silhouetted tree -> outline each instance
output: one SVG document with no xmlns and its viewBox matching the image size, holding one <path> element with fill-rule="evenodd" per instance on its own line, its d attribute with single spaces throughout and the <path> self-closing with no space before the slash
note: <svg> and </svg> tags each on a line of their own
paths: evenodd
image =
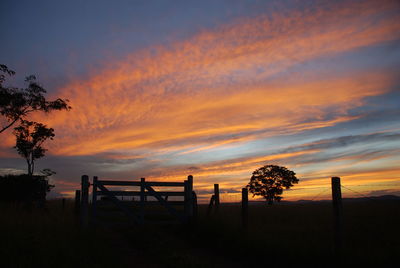
<svg viewBox="0 0 400 268">
<path fill-rule="evenodd" d="M 289 170 L 285 167 L 274 165 L 267 165 L 255 170 L 253 173 L 249 183 L 247 186 L 249 192 L 253 194 L 253 196 L 259 195 L 264 197 L 268 203 L 268 204 L 272 205 L 274 201 L 281 201 L 282 198 L 283 188 L 288 189 L 294 185 L 292 184 L 297 184 L 299 180 L 295 177 L 295 172 Z"/>
<path fill-rule="evenodd" d="M 28 84 L 27 88 L 4 87 L 3 84 L 6 79 L 6 75 L 12 76 L 16 73 L 9 69 L 6 65 L 0 64 L 0 113 L 4 118 L 6 122 L 0 129 L 0 133 L 1 133 L 19 121 L 22 123 L 31 112 L 38 111 L 42 111 L 48 113 L 54 110 L 68 110 L 72 108 L 68 104 L 68 100 L 59 98 L 55 100 L 51 101 L 46 100 L 45 96 L 46 90 L 36 81 L 36 77 L 32 75 L 28 76 L 25 80 Z"/>
<path fill-rule="evenodd" d="M 16 143 L 15 147 L 20 155 L 25 158 L 28 166 L 28 175 L 32 177 L 34 170 L 34 161 L 39 158 L 44 157 L 46 149 L 42 147 L 42 144 L 48 139 L 52 140 L 55 135 L 53 128 L 49 128 L 45 125 L 40 123 L 23 120 L 19 126 L 15 128 L 13 133 L 16 137 Z"/>
</svg>

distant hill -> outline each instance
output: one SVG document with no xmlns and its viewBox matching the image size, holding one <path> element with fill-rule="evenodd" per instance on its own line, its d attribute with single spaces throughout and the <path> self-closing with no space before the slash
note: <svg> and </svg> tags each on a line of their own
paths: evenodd
<svg viewBox="0 0 400 268">
<path fill-rule="evenodd" d="M 372 196 L 368 197 L 352 198 L 342 198 L 343 202 L 359 202 L 377 200 L 375 201 L 393 200 L 391 201 L 396 200 L 400 201 L 400 196 L 392 195 L 384 195 L 380 196 Z M 320 203 L 333 202 L 330 200 L 311 200 L 304 199 L 300 200 L 294 201 L 289 201 L 283 200 L 279 203 L 274 202 L 274 205 L 285 204 L 291 204 L 312 203 Z M 266 201 L 249 201 L 249 204 L 253 206 L 264 205 L 266 205 Z M 241 203 L 240 201 L 238 202 L 221 202 L 221 205 L 233 205 L 235 206 Z"/>
<path fill-rule="evenodd" d="M 382 196 L 373 196 L 369 197 L 355 198 L 345 198 L 342 200 L 355 200 L 353 201 L 360 200 L 372 200 L 370 199 L 377 200 L 400 200 L 400 196 L 390 195 L 384 195 Z"/>
<path fill-rule="evenodd" d="M 346 202 L 355 202 L 359 201 L 376 200 L 400 200 L 400 196 L 392 195 L 384 195 L 382 196 L 372 196 L 368 197 L 350 198 L 343 198 L 342 200 Z M 330 202 L 331 200 L 300 200 L 296 201 L 285 201 L 283 202 L 290 203 L 299 203 L 318 202 Z"/>
<path fill-rule="evenodd" d="M 373 198 L 385 200 L 400 200 L 400 196 L 392 195 L 382 195 L 384 196 L 370 197 Z"/>
<path fill-rule="evenodd" d="M 378 201 L 389 200 L 399 200 L 400 202 L 400 196 L 392 195 L 383 195 L 381 196 L 360 197 L 358 198 L 343 198 L 342 200 L 345 202 L 354 202 L 369 201 L 374 200 Z M 313 200 L 301 199 L 303 200 L 292 201 L 288 201 L 284 200 L 280 202 L 282 204 L 289 204 L 310 203 L 320 203 L 331 202 L 331 200 Z M 254 205 L 264 205 L 267 203 L 264 201 L 250 201 L 249 204 Z M 229 204 L 227 203 L 222 203 L 225 204 Z M 279 203 L 275 203 L 278 204 L 280 204 Z"/>
</svg>

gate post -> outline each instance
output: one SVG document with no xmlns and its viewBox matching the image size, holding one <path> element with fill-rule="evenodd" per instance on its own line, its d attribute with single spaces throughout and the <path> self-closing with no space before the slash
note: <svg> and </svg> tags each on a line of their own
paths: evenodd
<svg viewBox="0 0 400 268">
<path fill-rule="evenodd" d="M 184 200 L 185 206 L 184 204 L 185 215 L 187 222 L 190 222 L 192 217 L 193 217 L 193 176 L 191 175 L 189 175 L 187 180 L 184 181 L 184 189 L 185 193 L 184 196 Z"/>
<path fill-rule="evenodd" d="M 188 194 L 188 203 L 189 208 L 188 212 L 190 220 L 193 216 L 193 206 L 194 208 L 193 199 L 193 177 L 194 176 L 190 175 L 188 177 Z"/>
<path fill-rule="evenodd" d="M 334 254 L 340 262 L 340 258 L 342 254 L 343 240 L 343 211 L 342 202 L 341 189 L 340 178 L 338 177 L 332 177 L 331 179 L 332 191 L 333 211 L 334 221 Z"/>
<path fill-rule="evenodd" d="M 94 176 L 93 179 L 92 197 L 92 223 L 96 224 L 97 222 L 97 185 L 98 177 L 96 176 Z"/>
<path fill-rule="evenodd" d="M 188 191 L 189 185 L 188 187 L 188 182 L 186 179 L 184 182 L 184 215 L 186 222 L 189 222 L 189 217 L 190 219 L 189 212 L 189 200 Z"/>
<path fill-rule="evenodd" d="M 81 203 L 81 224 L 83 228 L 87 228 L 88 226 L 89 217 L 88 210 L 88 204 L 89 200 L 88 196 L 89 188 L 89 178 L 87 175 L 83 175 L 81 178 L 81 192 L 82 196 Z"/>
<path fill-rule="evenodd" d="M 140 191 L 140 223 L 143 224 L 144 224 L 145 212 L 145 203 L 146 199 L 145 192 L 145 178 L 141 178 Z"/>
</svg>

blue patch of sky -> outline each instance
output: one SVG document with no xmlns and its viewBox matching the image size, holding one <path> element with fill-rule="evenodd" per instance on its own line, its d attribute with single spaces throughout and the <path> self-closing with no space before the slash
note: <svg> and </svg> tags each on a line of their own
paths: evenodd
<svg viewBox="0 0 400 268">
<path fill-rule="evenodd" d="M 379 132 L 386 131 L 393 134 L 400 133 L 400 123 L 398 116 L 394 115 L 385 119 L 381 116 L 371 117 L 367 119 L 363 118 L 337 124 L 333 126 L 309 130 L 294 134 L 280 135 L 254 140 L 249 142 L 234 144 L 236 145 L 218 147 L 208 150 L 195 152 L 183 155 L 171 155 L 165 157 L 171 160 L 170 164 L 198 164 L 216 161 L 224 159 L 225 160 L 243 157 L 251 157 L 264 156 L 276 154 L 287 148 L 300 145 L 314 142 L 326 139 L 332 139 L 346 136 L 363 135 Z M 361 152 L 367 148 L 372 151 L 387 150 L 395 148 L 400 148 L 400 140 L 384 141 L 375 140 L 366 142 L 362 144 L 339 144 L 337 148 L 322 149 L 332 154 L 355 151 Z"/>
<path fill-rule="evenodd" d="M 360 118 L 336 124 L 332 126 L 303 131 L 298 133 L 292 133 L 275 135 L 271 137 L 257 139 L 249 142 L 239 143 L 227 146 L 218 147 L 185 155 L 178 155 L 174 154 L 166 157 L 173 160 L 170 164 L 184 163 L 188 164 L 203 163 L 221 160 L 222 159 L 232 159 L 240 157 L 250 157 L 260 155 L 270 155 L 278 152 L 283 149 L 301 144 L 309 143 L 325 139 L 329 139 L 352 135 L 364 135 L 378 132 L 399 133 L 400 129 L 400 108 L 400 92 L 397 83 L 392 90 L 385 94 L 377 96 L 366 98 L 363 106 L 349 110 L 349 115 L 360 116 Z M 400 148 L 400 140 L 393 142 L 384 142 L 394 148 Z M 332 119 L 335 117 L 332 113 L 326 119 Z M 365 144 L 360 147 L 371 146 L 374 144 Z M 383 151 L 385 146 L 381 144 Z M 264 133 L 268 133 L 267 129 Z M 373 147 L 379 148 L 374 145 Z"/>
</svg>

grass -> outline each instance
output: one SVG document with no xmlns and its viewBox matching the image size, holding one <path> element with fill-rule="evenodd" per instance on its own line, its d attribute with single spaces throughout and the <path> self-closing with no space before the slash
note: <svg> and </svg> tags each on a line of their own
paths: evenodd
<svg viewBox="0 0 400 268">
<path fill-rule="evenodd" d="M 332 208 L 330 202 L 296 203 L 283 203 L 271 206 L 249 205 L 249 225 L 247 230 L 242 229 L 240 223 L 240 205 L 221 205 L 219 212 L 206 216 L 206 206 L 200 205 L 198 220 L 194 227 L 178 225 L 149 225 L 126 228 L 122 227 L 112 231 L 98 228 L 81 231 L 74 216 L 71 203 L 63 212 L 60 201 L 54 201 L 49 203 L 49 214 L 39 210 L 25 212 L 3 205 L 0 225 L 2 232 L 0 254 L 4 267 L 122 267 L 135 265 L 143 267 L 293 267 L 302 264 L 311 267 L 326 267 L 333 264 L 332 243 Z M 342 264 L 372 266 L 390 266 L 399 262 L 400 214 L 400 202 L 394 201 L 365 201 L 344 203 L 344 217 L 345 243 Z"/>
<path fill-rule="evenodd" d="M 110 248 L 107 244 L 108 240 L 97 235 L 94 231 L 81 229 L 73 212 L 72 203 L 67 203 L 65 210 L 61 210 L 61 202 L 49 202 L 47 212 L 37 209 L 27 211 L 14 205 L 0 204 L 1 208 L 0 225 L 1 230 L 0 245 L 0 251 L 1 261 L 0 266 L 7 267 L 109 267 L 118 263 L 118 250 Z"/>
<path fill-rule="evenodd" d="M 214 237 L 213 241 L 217 244 L 216 248 L 222 248 L 221 253 L 247 265 L 257 267 L 266 257 L 268 264 L 278 267 L 295 266 L 300 263 L 315 266 L 326 266 L 333 261 L 332 243 L 333 239 L 332 224 L 332 208 L 330 203 L 317 202 L 303 204 L 289 203 L 270 206 L 250 206 L 249 211 L 249 227 L 246 233 L 240 227 L 240 207 L 230 206 L 221 207 L 219 213 L 212 220 L 208 220 L 201 223 L 201 233 L 198 238 L 206 238 L 208 234 L 214 233 L 210 237 Z M 400 236 L 400 203 L 396 201 L 378 201 L 376 202 L 354 202 L 344 203 L 344 232 L 345 243 L 342 262 L 348 264 L 381 265 L 386 264 L 390 265 L 399 261 L 398 251 L 400 252 L 399 240 Z M 204 240 L 204 246 L 208 239 Z"/>
</svg>

